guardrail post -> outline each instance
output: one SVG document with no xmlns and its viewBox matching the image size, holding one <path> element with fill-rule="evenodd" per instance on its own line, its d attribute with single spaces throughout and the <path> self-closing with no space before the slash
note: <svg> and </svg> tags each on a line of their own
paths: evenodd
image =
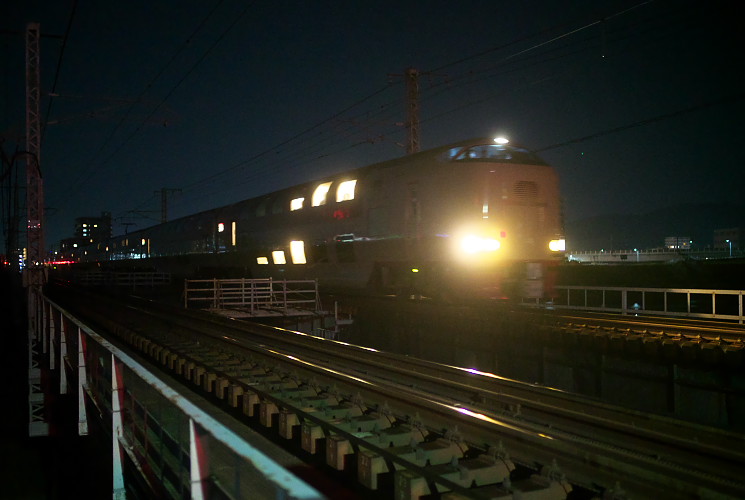
<svg viewBox="0 0 745 500">
<path fill-rule="evenodd" d="M 46 302 L 43 299 L 41 302 L 43 314 L 42 315 L 42 324 L 44 329 L 48 330 L 49 348 L 49 369 L 54 371 L 56 362 L 55 337 L 55 328 L 51 310 L 51 305 Z"/>
<path fill-rule="evenodd" d="M 208 476 L 207 458 L 204 447 L 204 438 L 193 419 L 189 419 L 190 439 L 190 465 L 191 497 L 192 500 L 201 500 L 205 498 L 205 494 L 204 481 Z"/>
<path fill-rule="evenodd" d="M 122 371 L 119 363 L 114 354 L 112 352 L 111 357 L 111 369 L 112 391 L 111 395 L 112 415 L 112 464 L 113 496 L 114 500 L 126 498 L 126 493 L 123 474 L 121 440 L 123 436 L 122 409 L 123 404 L 123 388 Z"/>
<path fill-rule="evenodd" d="M 87 413 L 85 406 L 85 390 L 87 386 L 86 355 L 86 339 L 83 335 L 80 327 L 78 327 L 78 435 L 88 435 Z"/>
<path fill-rule="evenodd" d="M 45 323 L 45 317 L 46 319 L 44 303 L 40 295 L 37 295 L 36 300 L 33 306 L 36 311 L 36 315 L 37 321 L 36 323 L 37 339 L 41 339 L 42 353 L 47 354 L 49 350 L 48 342 L 49 342 L 48 334 Z"/>
<path fill-rule="evenodd" d="M 60 394 L 67 394 L 67 381 L 65 361 L 67 354 L 67 343 L 66 338 L 64 318 L 61 312 L 59 312 L 59 324 L 60 346 Z M 54 322 L 54 316 L 52 316 L 52 322 Z"/>
<path fill-rule="evenodd" d="M 713 291 L 711 296 L 712 304 L 712 314 L 715 318 L 716 316 L 716 291 Z"/>
<path fill-rule="evenodd" d="M 627 290 L 622 290 L 621 292 L 622 302 L 621 306 L 622 310 L 622 315 L 627 315 L 628 311 L 627 310 L 628 303 L 627 302 Z"/>
</svg>

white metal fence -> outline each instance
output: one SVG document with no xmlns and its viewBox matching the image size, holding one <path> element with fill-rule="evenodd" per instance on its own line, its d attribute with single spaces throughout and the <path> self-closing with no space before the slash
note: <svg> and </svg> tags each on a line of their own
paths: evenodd
<svg viewBox="0 0 745 500">
<path fill-rule="evenodd" d="M 184 305 L 186 309 L 192 306 L 200 308 L 227 309 L 237 309 L 246 310 L 252 313 L 262 310 L 272 309 L 286 313 L 294 309 L 303 309 L 319 311 L 321 307 L 316 280 L 284 280 L 262 279 L 209 279 L 207 280 L 185 280 L 184 293 Z"/>
<path fill-rule="evenodd" d="M 660 315 L 734 320 L 744 324 L 743 309 L 743 290 L 677 289 L 607 287 L 556 286 L 559 295 L 552 305 L 556 308 L 576 309 L 629 314 L 647 313 Z"/>
</svg>

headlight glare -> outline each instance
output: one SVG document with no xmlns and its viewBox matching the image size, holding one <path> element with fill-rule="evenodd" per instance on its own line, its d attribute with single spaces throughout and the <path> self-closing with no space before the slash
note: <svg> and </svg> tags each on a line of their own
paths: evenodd
<svg viewBox="0 0 745 500">
<path fill-rule="evenodd" d="M 498 240 L 489 238 L 484 238 L 473 235 L 469 235 L 462 238 L 460 246 L 464 253 L 472 254 L 497 251 L 501 245 Z"/>
<path fill-rule="evenodd" d="M 548 246 L 551 251 L 556 252 L 565 251 L 566 247 L 565 239 L 561 238 L 563 239 L 555 239 L 550 241 Z"/>
</svg>

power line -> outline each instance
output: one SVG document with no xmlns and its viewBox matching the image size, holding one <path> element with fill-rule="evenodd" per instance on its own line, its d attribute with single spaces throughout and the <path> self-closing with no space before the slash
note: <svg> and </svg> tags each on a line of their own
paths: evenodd
<svg viewBox="0 0 745 500">
<path fill-rule="evenodd" d="M 170 59 L 150 81 L 127 110 L 125 114 L 97 150 L 87 168 L 73 181 L 65 192 L 69 194 L 77 191 L 85 181 L 90 179 L 94 170 L 103 167 L 117 155 L 123 149 L 125 145 L 139 133 L 142 128 L 163 105 L 172 94 L 206 57 L 225 35 L 249 9 L 250 5 L 241 14 L 206 52 L 179 81 L 163 99 L 156 105 L 154 109 L 136 129 L 107 157 L 97 166 L 94 160 L 108 145 L 136 105 L 142 102 L 145 95 L 185 49 L 222 4 L 224 0 L 220 0 L 201 21 Z"/>
<path fill-rule="evenodd" d="M 741 93 L 714 100 L 713 100 L 672 112 L 641 120 L 617 127 L 598 132 L 585 136 L 546 146 L 533 151 L 537 153 L 559 148 L 578 143 L 583 142 L 630 129 L 673 118 L 703 109 L 719 105 L 738 101 L 745 98 L 745 93 Z"/>
</svg>

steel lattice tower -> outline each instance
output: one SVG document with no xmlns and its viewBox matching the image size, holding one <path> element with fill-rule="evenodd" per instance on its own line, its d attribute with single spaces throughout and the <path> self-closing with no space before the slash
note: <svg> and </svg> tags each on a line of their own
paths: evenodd
<svg viewBox="0 0 745 500">
<path fill-rule="evenodd" d="M 420 151 L 419 136 L 419 108 L 418 104 L 419 90 L 419 85 L 418 81 L 419 73 L 417 69 L 413 68 L 407 68 L 405 75 L 407 98 L 407 102 L 408 118 L 407 123 L 408 135 L 407 154 L 415 153 Z"/>
<path fill-rule="evenodd" d="M 40 57 L 39 48 L 40 30 L 39 23 L 28 23 L 26 31 L 26 162 L 27 184 L 27 252 L 26 267 L 34 267 L 44 262 L 43 208 L 44 204 L 42 179 L 40 167 L 41 134 L 40 115 Z"/>
</svg>

